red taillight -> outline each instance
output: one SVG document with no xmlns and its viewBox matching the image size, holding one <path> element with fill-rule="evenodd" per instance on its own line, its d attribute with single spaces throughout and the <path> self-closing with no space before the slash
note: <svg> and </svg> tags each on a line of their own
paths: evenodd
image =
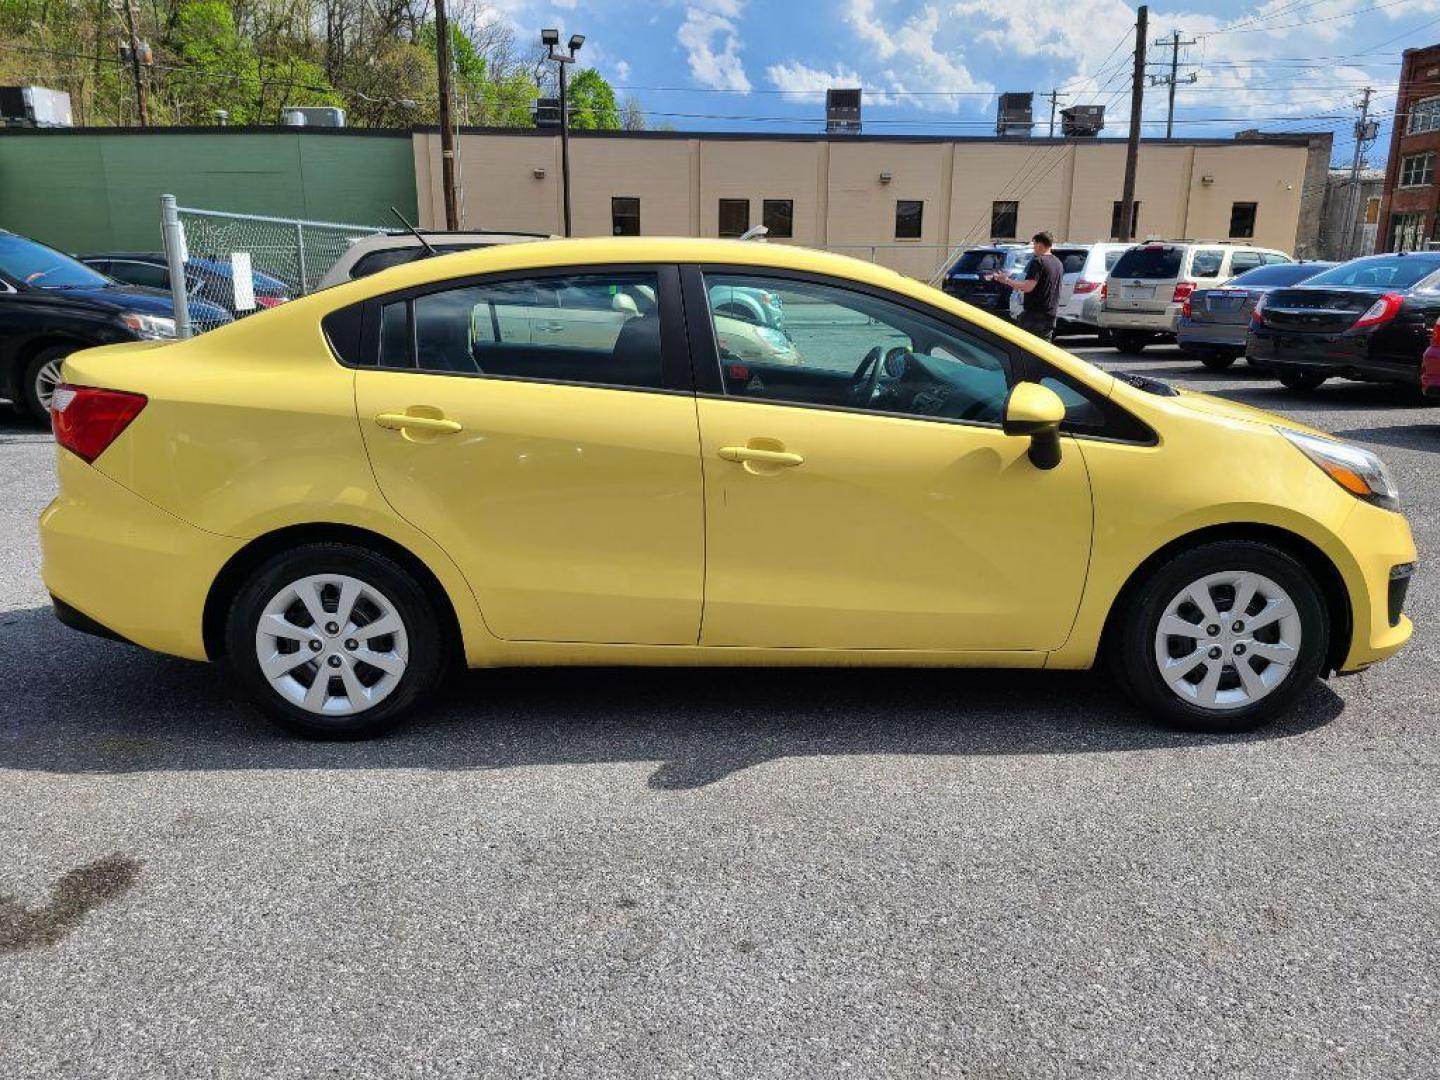
<svg viewBox="0 0 1440 1080">
<path fill-rule="evenodd" d="M 1108 296 L 1108 281 L 1101 283 L 1100 290 L 1100 298 L 1103 302 Z"/>
<path fill-rule="evenodd" d="M 1076 280 L 1074 288 L 1074 293 L 1079 294 L 1085 294 L 1094 291 L 1099 287 L 1103 291 L 1102 283 L 1093 281 L 1082 280 Z"/>
<path fill-rule="evenodd" d="M 1262 295 L 1255 303 L 1252 309 L 1249 323 L 1250 329 L 1256 329 L 1264 325 L 1263 310 L 1265 303 L 1265 297 Z"/>
<path fill-rule="evenodd" d="M 148 402 L 144 395 L 120 391 L 63 384 L 54 391 L 51 409 L 52 423 L 56 442 L 90 464 L 103 453 L 139 414 Z"/>
<path fill-rule="evenodd" d="M 1181 311 L 1182 317 L 1189 319 L 1192 314 L 1191 298 L 1188 296 L 1184 298 Z"/>
<path fill-rule="evenodd" d="M 1175 287 L 1172 297 L 1172 302 L 1182 302 L 1187 301 L 1196 288 L 1195 283 L 1191 282 L 1179 282 Z"/>
<path fill-rule="evenodd" d="M 1377 325 L 1392 320 L 1398 313 L 1403 303 L 1404 298 L 1402 294 L 1396 293 L 1388 293 L 1381 297 L 1353 324 L 1352 328 L 1362 328 Z"/>
<path fill-rule="evenodd" d="M 261 295 L 255 295 L 255 301 L 258 307 L 265 308 L 271 308 L 276 307 L 288 301 L 289 298 L 285 296 Z"/>
</svg>

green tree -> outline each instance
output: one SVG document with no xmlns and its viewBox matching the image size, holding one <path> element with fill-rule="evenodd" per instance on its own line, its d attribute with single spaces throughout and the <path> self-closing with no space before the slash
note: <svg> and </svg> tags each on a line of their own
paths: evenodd
<svg viewBox="0 0 1440 1080">
<path fill-rule="evenodd" d="M 613 88 L 596 69 L 588 68 L 579 72 L 569 83 L 568 92 L 572 128 L 577 130 L 592 129 L 621 129 L 622 119 Z"/>
</svg>

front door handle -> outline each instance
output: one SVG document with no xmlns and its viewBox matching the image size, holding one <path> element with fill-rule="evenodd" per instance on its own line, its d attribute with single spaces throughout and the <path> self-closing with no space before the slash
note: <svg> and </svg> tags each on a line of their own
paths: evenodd
<svg viewBox="0 0 1440 1080">
<path fill-rule="evenodd" d="M 718 449 L 718 456 L 723 460 L 740 463 L 753 463 L 784 467 L 794 467 L 803 464 L 804 460 L 803 456 L 793 452 L 758 448 L 746 446 L 728 446 Z"/>
<path fill-rule="evenodd" d="M 459 422 L 441 417 L 422 415 L 407 413 L 381 413 L 375 416 L 375 422 L 382 428 L 402 431 L 410 429 L 442 434 L 459 433 L 463 428 Z"/>
</svg>

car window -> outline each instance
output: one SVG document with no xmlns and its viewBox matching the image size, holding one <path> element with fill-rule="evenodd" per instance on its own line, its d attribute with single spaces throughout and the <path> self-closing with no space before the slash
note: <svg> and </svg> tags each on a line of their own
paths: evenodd
<svg viewBox="0 0 1440 1080">
<path fill-rule="evenodd" d="M 382 366 L 431 372 L 659 388 L 663 386 L 658 311 L 658 279 L 655 273 L 597 273 L 489 283 L 428 293 L 382 307 L 378 361 Z"/>
<path fill-rule="evenodd" d="M 1263 257 L 1260 252 L 1250 251 L 1234 251 L 1232 255 L 1230 273 L 1233 277 L 1257 268 L 1263 265 Z"/>
<path fill-rule="evenodd" d="M 1288 257 L 1282 254 L 1276 253 L 1263 253 L 1262 257 L 1266 265 L 1283 264 L 1291 264 L 1292 260 Z"/>
<path fill-rule="evenodd" d="M 1029 264 L 1033 261 L 1034 255 L 1032 251 L 1021 252 L 1015 253 L 1009 271 L 1012 275 L 1020 275 L 1028 268 Z"/>
<path fill-rule="evenodd" d="M 1356 259 L 1325 271 L 1307 280 L 1306 286 L 1361 286 L 1409 289 L 1427 276 L 1440 269 L 1440 259 L 1420 257 L 1412 255 L 1386 255 Z"/>
<path fill-rule="evenodd" d="M 1220 275 L 1224 257 L 1224 251 L 1220 249 L 1196 249 L 1192 258 L 1190 276 L 1198 278 L 1216 277 Z"/>
<path fill-rule="evenodd" d="M 1149 245 L 1129 249 L 1123 253 L 1113 268 L 1113 275 L 1118 278 L 1159 279 L 1173 279 L 1179 276 L 1184 249 L 1176 246 Z"/>
<path fill-rule="evenodd" d="M 1005 258 L 1004 252 L 989 250 L 975 250 L 962 253 L 952 268 L 952 273 L 982 274 L 998 270 L 1003 266 Z"/>
<path fill-rule="evenodd" d="M 786 311 L 785 331 L 755 326 L 712 312 L 724 388 L 728 397 L 868 410 L 926 418 L 998 423 L 1010 385 L 1008 357 L 1000 347 L 900 303 L 824 284 L 756 275 L 706 275 L 707 289 L 744 288 L 774 292 Z"/>
<path fill-rule="evenodd" d="M 386 269 L 414 261 L 424 255 L 424 250 L 417 245 L 373 251 L 360 257 L 351 268 L 350 277 L 354 279 L 365 277 Z"/>
<path fill-rule="evenodd" d="M 125 260 L 112 260 L 110 275 L 117 280 L 136 285 L 161 289 L 169 289 L 169 276 L 166 268 L 147 263 Z"/>
<path fill-rule="evenodd" d="M 0 233 L 0 270 L 14 280 L 39 288 L 53 289 L 100 288 L 108 284 L 110 280 L 90 267 L 56 250 L 16 234 Z"/>
<path fill-rule="evenodd" d="M 1061 261 L 1064 274 L 1078 273 L 1083 270 L 1089 253 L 1084 249 L 1055 249 L 1052 253 Z"/>
<path fill-rule="evenodd" d="M 1121 256 L 1125 253 L 1124 250 L 1117 249 L 1109 251 L 1104 254 L 1104 266 L 1107 273 L 1112 272 Z"/>
</svg>

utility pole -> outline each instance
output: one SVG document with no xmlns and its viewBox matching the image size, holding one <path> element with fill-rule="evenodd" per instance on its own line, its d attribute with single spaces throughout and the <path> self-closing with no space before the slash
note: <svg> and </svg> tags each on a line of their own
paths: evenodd
<svg viewBox="0 0 1440 1080">
<path fill-rule="evenodd" d="M 147 93 L 142 70 L 142 48 L 137 29 L 137 0 L 121 0 L 125 11 L 129 40 L 130 63 L 137 105 L 138 124 L 143 127 L 149 126 Z"/>
<path fill-rule="evenodd" d="M 1170 39 L 1161 38 L 1152 43 L 1158 46 L 1170 45 L 1172 53 L 1169 75 L 1150 78 L 1151 85 L 1168 85 L 1168 102 L 1166 140 L 1173 138 L 1173 128 L 1176 89 L 1178 82 L 1195 83 L 1198 77 L 1194 71 L 1183 79 L 1178 78 L 1178 53 L 1180 47 L 1198 44 L 1195 39 L 1181 41 L 1181 30 L 1175 28 Z"/>
<path fill-rule="evenodd" d="M 435 23 L 437 39 L 437 56 L 440 134 L 442 163 L 442 185 L 446 230 L 455 231 L 459 228 L 458 205 L 456 191 L 454 133 L 452 121 L 450 47 L 445 0 L 435 0 Z"/>
<path fill-rule="evenodd" d="M 1069 94 L 1063 94 L 1058 92 L 1058 88 L 1054 88 L 1049 94 L 1043 95 L 1050 101 L 1049 137 L 1053 138 L 1055 134 L 1055 123 L 1057 102 L 1062 99 L 1068 98 Z"/>
<path fill-rule="evenodd" d="M 1137 16 L 1130 118 L 1121 206 L 1120 223 L 1121 240 L 1131 240 L 1134 229 L 1134 200 L 1145 81 L 1145 61 L 1148 26 L 1148 6 L 1142 4 L 1138 9 Z"/>
<path fill-rule="evenodd" d="M 1355 125 L 1355 143 L 1350 176 L 1350 190 L 1347 202 L 1346 229 L 1341 252 L 1342 261 L 1351 257 L 1356 231 L 1357 200 L 1359 192 L 1359 175 L 1366 145 L 1378 135 L 1378 123 L 1370 120 L 1368 113 L 1374 90 L 1367 85 L 1362 91 L 1362 99 L 1359 105 L 1360 116 Z"/>
</svg>

